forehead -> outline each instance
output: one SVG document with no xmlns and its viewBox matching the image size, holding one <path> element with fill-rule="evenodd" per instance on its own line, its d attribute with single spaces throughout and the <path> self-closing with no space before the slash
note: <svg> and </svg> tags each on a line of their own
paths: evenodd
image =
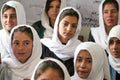
<svg viewBox="0 0 120 80">
<path fill-rule="evenodd" d="M 50 5 L 59 4 L 60 4 L 60 0 L 55 0 L 51 1 Z"/>
<path fill-rule="evenodd" d="M 78 20 L 76 16 L 70 16 L 68 15 L 66 16 L 61 20 L 73 22 L 74 23 L 78 23 Z"/>
<path fill-rule="evenodd" d="M 104 9 L 108 8 L 113 7 L 111 8 L 117 9 L 115 5 L 116 4 L 110 3 L 106 3 L 103 8 Z M 108 7 L 108 6 L 109 6 L 110 7 Z"/>
<path fill-rule="evenodd" d="M 119 40 L 120 42 L 120 39 L 116 37 L 112 37 L 109 39 L 108 46 L 113 45 L 113 43 L 117 43 L 116 42 L 118 43 Z"/>
<path fill-rule="evenodd" d="M 91 54 L 86 50 L 82 50 L 78 53 L 78 57 L 91 58 Z"/>
<path fill-rule="evenodd" d="M 114 40 L 120 40 L 119 38 L 115 37 L 111 37 L 109 41 Z"/>
<path fill-rule="evenodd" d="M 28 34 L 27 32 L 23 32 L 17 31 L 18 32 L 14 32 L 13 35 L 13 39 L 22 40 L 30 39 L 31 41 L 31 38 Z"/>
<path fill-rule="evenodd" d="M 16 12 L 14 8 L 10 8 L 6 10 L 2 13 L 5 14 L 16 14 Z"/>
</svg>

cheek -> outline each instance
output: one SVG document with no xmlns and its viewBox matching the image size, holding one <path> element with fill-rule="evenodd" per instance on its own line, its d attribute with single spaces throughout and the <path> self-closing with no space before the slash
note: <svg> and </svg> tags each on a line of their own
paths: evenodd
<svg viewBox="0 0 120 80">
<path fill-rule="evenodd" d="M 118 16 L 117 14 L 114 18 L 117 25 L 118 21 Z"/>
<path fill-rule="evenodd" d="M 74 28 L 73 31 L 74 35 L 76 32 L 77 28 Z"/>
<path fill-rule="evenodd" d="M 77 72 L 80 66 L 80 63 L 76 62 L 75 64 L 75 68 Z"/>
<path fill-rule="evenodd" d="M 89 73 L 89 75 L 92 69 L 92 63 L 88 65 L 88 69 Z"/>
<path fill-rule="evenodd" d="M 64 32 L 64 28 L 62 26 L 64 25 L 61 24 L 58 29 L 58 33 L 61 34 Z"/>
<path fill-rule="evenodd" d="M 12 49 L 15 54 L 16 52 L 17 51 L 18 51 L 17 47 L 13 46 L 12 45 Z"/>
<path fill-rule="evenodd" d="M 33 48 L 33 46 L 32 46 L 27 49 L 25 50 L 30 52 L 28 53 L 31 54 L 32 54 Z"/>
<path fill-rule="evenodd" d="M 109 47 L 110 53 L 112 49 L 112 48 L 111 44 Z"/>
<path fill-rule="evenodd" d="M 15 19 L 13 20 L 15 27 L 17 24 L 17 19 Z"/>
<path fill-rule="evenodd" d="M 103 21 L 106 21 L 107 17 L 107 15 L 105 13 L 103 16 Z"/>
</svg>

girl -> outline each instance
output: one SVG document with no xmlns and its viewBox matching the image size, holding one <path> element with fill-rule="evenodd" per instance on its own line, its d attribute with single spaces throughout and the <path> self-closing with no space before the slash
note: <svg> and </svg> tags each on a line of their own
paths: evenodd
<svg viewBox="0 0 120 80">
<path fill-rule="evenodd" d="M 99 27 L 93 28 L 91 28 L 91 32 L 89 37 L 89 41 L 91 41 L 95 42 L 99 44 L 105 49 L 107 48 L 107 39 L 109 32 L 113 26 L 117 25 L 117 23 L 118 25 L 120 21 L 119 20 L 120 16 L 118 15 L 120 15 L 119 11 L 120 7 L 118 3 L 119 3 L 118 0 L 103 0 L 100 5 L 99 8 Z"/>
<path fill-rule="evenodd" d="M 55 53 L 53 54 L 44 54 L 43 58 L 48 57 L 52 57 L 58 59 L 63 62 L 66 66 L 71 76 L 72 74 L 73 76 L 74 71 L 73 62 L 73 58 L 75 49 L 78 44 L 82 42 L 79 39 L 78 41 L 78 36 L 80 32 L 81 28 L 81 16 L 79 12 L 74 8 L 70 7 L 65 7 L 67 8 L 62 9 L 58 15 L 56 19 L 56 21 L 54 27 L 54 31 L 52 39 L 48 39 L 48 38 L 41 39 L 41 42 L 49 48 L 51 48 L 49 49 Z"/>
<path fill-rule="evenodd" d="M 16 1 L 9 1 L 4 4 L 3 5 L 1 11 L 1 21 L 3 29 L 1 30 L 0 31 L 0 51 L 2 58 L 9 56 L 9 36 L 12 28 L 16 26 L 17 25 L 21 24 L 25 24 L 26 22 L 26 18 L 24 8 L 22 4 Z"/>
<path fill-rule="evenodd" d="M 112 69 L 111 74 L 111 80 L 119 80 L 120 78 L 120 65 L 119 67 L 120 63 L 119 65 L 120 61 L 120 25 L 117 25 L 113 27 L 110 32 L 108 38 L 108 46 L 109 60 L 110 65 Z"/>
<path fill-rule="evenodd" d="M 41 16 L 41 20 L 34 23 L 33 24 L 32 26 L 35 28 L 38 33 L 40 38 L 47 38 L 45 37 L 49 38 L 52 38 L 54 25 L 56 18 L 59 12 L 62 8 L 66 6 L 66 0 L 62 1 L 64 0 L 46 0 L 46 3 L 45 7 Z"/>
<path fill-rule="evenodd" d="M 70 79 L 75 80 L 110 80 L 109 66 L 108 65 L 107 56 L 106 56 L 103 48 L 97 44 L 92 42 L 83 42 L 85 43 L 81 43 L 76 49 L 74 55 L 74 59 L 75 73 L 73 77 Z"/>
<path fill-rule="evenodd" d="M 27 25 L 19 25 L 15 27 L 14 27 L 11 32 L 10 35 L 10 47 L 9 45 L 10 53 L 10 57 L 6 58 L 5 57 L 2 61 L 2 64 L 0 65 L 4 65 L 4 63 L 7 67 L 8 71 L 7 71 L 11 77 L 12 80 L 22 80 L 28 78 L 29 80 L 32 75 L 33 70 L 38 62 L 40 61 L 40 58 L 42 54 L 42 48 L 40 40 L 38 35 L 37 34 L 37 33 L 31 26 Z"/>
<path fill-rule="evenodd" d="M 44 80 L 42 79 L 49 80 L 70 80 L 70 77 L 68 72 L 66 68 L 63 63 L 62 64 L 59 60 L 51 58 L 47 58 L 43 60 L 38 63 L 35 69 L 31 80 Z"/>
</svg>

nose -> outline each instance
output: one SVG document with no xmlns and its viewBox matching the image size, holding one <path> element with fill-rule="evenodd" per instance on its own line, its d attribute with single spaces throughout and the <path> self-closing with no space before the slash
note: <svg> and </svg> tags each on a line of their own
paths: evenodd
<svg viewBox="0 0 120 80">
<path fill-rule="evenodd" d="M 67 28 L 67 31 L 71 31 L 72 30 L 72 26 L 69 24 Z"/>
<path fill-rule="evenodd" d="M 86 66 L 85 60 L 84 62 L 83 60 L 80 64 L 80 68 L 85 68 Z"/>
<path fill-rule="evenodd" d="M 118 47 L 117 43 L 115 42 L 114 41 L 113 48 L 115 51 Z"/>
<path fill-rule="evenodd" d="M 6 20 L 7 22 L 11 22 L 11 17 L 9 15 Z"/>
<path fill-rule="evenodd" d="M 112 17 L 110 16 L 112 16 L 112 12 L 110 10 L 108 13 L 108 16 Z"/>
<path fill-rule="evenodd" d="M 21 43 L 18 47 L 20 51 L 21 50 L 24 49 L 24 45 L 22 44 Z"/>
</svg>

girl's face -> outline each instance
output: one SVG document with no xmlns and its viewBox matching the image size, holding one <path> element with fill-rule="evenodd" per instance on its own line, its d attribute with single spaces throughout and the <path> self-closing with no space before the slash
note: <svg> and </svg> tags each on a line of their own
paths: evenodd
<svg viewBox="0 0 120 80">
<path fill-rule="evenodd" d="M 109 48 L 112 56 L 116 58 L 120 58 L 120 40 L 118 38 L 114 37 L 112 37 L 109 42 Z"/>
<path fill-rule="evenodd" d="M 58 71 L 51 68 L 49 68 L 43 72 L 36 80 L 65 80 L 59 75 Z"/>
<path fill-rule="evenodd" d="M 17 19 L 15 10 L 12 8 L 11 8 L 7 10 L 2 14 L 2 23 L 6 30 L 8 30 L 10 32 L 13 27 L 17 25 Z"/>
<path fill-rule="evenodd" d="M 104 7 L 103 12 L 103 17 L 104 23 L 106 26 L 107 27 L 111 28 L 117 24 L 118 22 L 118 16 L 119 14 L 115 6 L 113 5 L 115 4 L 108 3 L 110 4 L 106 4 Z"/>
<path fill-rule="evenodd" d="M 21 63 L 25 63 L 30 57 L 32 53 L 33 43 L 32 39 L 29 37 L 27 33 L 19 32 L 15 32 L 13 36 L 12 45 L 13 52 L 15 56 Z"/>
<path fill-rule="evenodd" d="M 89 52 L 85 50 L 81 50 L 83 51 L 80 51 L 78 55 L 75 63 L 75 67 L 76 71 L 80 78 L 86 79 L 89 75 L 91 71 L 92 67 L 92 58 Z"/>
<path fill-rule="evenodd" d="M 58 36 L 61 42 L 63 43 L 67 43 L 67 41 L 73 37 L 76 31 L 78 23 L 78 21 L 77 17 L 73 16 L 66 16 L 60 21 L 58 31 Z"/>
<path fill-rule="evenodd" d="M 48 11 L 48 15 L 51 20 L 55 20 L 59 12 L 60 8 L 60 1 L 59 0 L 55 0 L 51 2 L 50 7 Z"/>
</svg>

